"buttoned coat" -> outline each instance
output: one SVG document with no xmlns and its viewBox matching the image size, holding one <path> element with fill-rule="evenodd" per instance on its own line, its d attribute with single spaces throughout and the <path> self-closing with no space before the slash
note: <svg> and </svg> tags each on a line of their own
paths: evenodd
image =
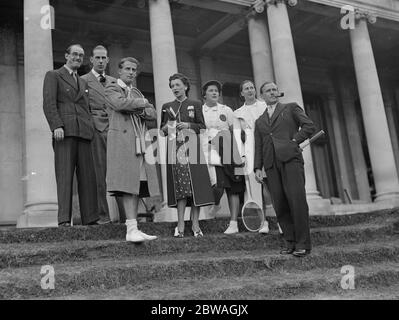
<svg viewBox="0 0 399 320">
<path fill-rule="evenodd" d="M 43 90 L 43 109 L 52 133 L 56 128 L 63 128 L 65 137 L 77 137 L 89 140 L 93 138 L 94 129 L 93 122 L 89 109 L 88 96 L 88 91 L 86 82 L 78 77 L 79 84 L 79 88 L 73 78 L 65 67 L 61 67 L 60 69 L 46 72 Z"/>
<path fill-rule="evenodd" d="M 109 118 L 108 111 L 110 107 L 109 103 L 105 96 L 105 88 L 98 80 L 91 70 L 90 72 L 80 77 L 87 82 L 89 93 L 89 101 L 90 109 L 96 131 L 97 130 L 100 132 L 106 131 L 109 126 Z M 116 79 L 110 76 L 105 75 L 106 80 L 105 85 L 109 84 L 112 81 L 116 81 Z"/>
<path fill-rule="evenodd" d="M 133 91 L 132 98 L 128 97 L 128 90 L 120 87 L 116 79 L 110 82 L 106 87 L 105 91 L 106 97 L 110 106 L 109 113 L 109 126 L 107 142 L 107 192 L 113 192 L 118 191 L 138 195 L 140 190 L 140 172 L 141 156 L 136 156 L 136 147 L 135 143 L 136 137 L 132 123 L 131 114 L 137 112 L 140 108 L 144 108 L 144 114 L 140 116 L 140 121 L 156 119 L 156 113 L 155 108 L 135 93 Z M 160 195 L 160 186 L 156 164 L 154 160 L 147 151 L 144 158 L 150 161 L 144 161 L 143 166 L 146 172 L 149 192 L 151 197 Z M 147 141 L 147 145 L 151 145 L 151 141 Z"/>
<path fill-rule="evenodd" d="M 287 162 L 296 159 L 303 162 L 302 153 L 298 145 L 309 138 L 315 132 L 315 126 L 305 113 L 303 109 L 296 103 L 290 103 L 286 104 L 278 103 L 272 116 L 271 120 L 266 110 L 263 115 L 259 117 L 255 124 L 255 161 L 254 166 L 255 170 L 264 167 L 265 171 L 273 166 L 274 156 L 281 162 Z M 292 140 L 294 138 L 296 142 Z"/>
</svg>

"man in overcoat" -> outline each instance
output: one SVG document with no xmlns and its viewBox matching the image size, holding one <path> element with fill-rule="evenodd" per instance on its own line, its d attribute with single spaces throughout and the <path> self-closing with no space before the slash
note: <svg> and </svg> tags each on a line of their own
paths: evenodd
<svg viewBox="0 0 399 320">
<path fill-rule="evenodd" d="M 122 59 L 119 64 L 119 79 L 112 80 L 106 87 L 106 98 L 110 106 L 109 117 L 109 128 L 107 142 L 107 190 L 111 195 L 122 197 L 126 215 L 127 232 L 126 241 L 139 242 L 156 239 L 156 236 L 147 235 L 138 229 L 137 224 L 138 202 L 140 197 L 160 196 L 160 186 L 156 164 L 152 153 L 148 149 L 149 143 L 147 133 L 156 118 L 156 112 L 154 106 L 148 102 L 137 88 L 133 86 L 138 71 L 139 63 L 135 58 L 129 57 Z"/>
</svg>

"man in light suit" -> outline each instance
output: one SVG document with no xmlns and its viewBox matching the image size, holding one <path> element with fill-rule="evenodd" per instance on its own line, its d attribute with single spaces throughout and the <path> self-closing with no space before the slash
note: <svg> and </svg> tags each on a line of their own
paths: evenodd
<svg viewBox="0 0 399 320">
<path fill-rule="evenodd" d="M 89 93 L 89 103 L 95 127 L 92 144 L 92 148 L 96 178 L 97 188 L 98 212 L 101 218 L 100 223 L 103 224 L 111 222 L 107 200 L 106 185 L 106 157 L 107 137 L 109 125 L 109 117 L 107 109 L 110 106 L 105 97 L 105 87 L 112 81 L 116 79 L 105 74 L 105 70 L 108 64 L 109 60 L 107 49 L 104 46 L 98 45 L 93 50 L 90 60 L 93 67 L 91 71 L 81 78 L 87 82 Z M 123 220 L 125 215 L 123 206 L 119 197 L 116 198 L 118 205 L 120 214 Z"/>
<path fill-rule="evenodd" d="M 298 104 L 294 103 L 283 104 L 278 102 L 279 90 L 274 82 L 265 82 L 260 89 L 263 98 L 267 104 L 266 111 L 257 120 L 255 124 L 255 155 L 254 168 L 257 181 L 261 183 L 263 179 L 262 168 L 266 170 L 266 182 L 271 194 L 273 204 L 287 247 L 279 253 L 284 254 L 292 254 L 298 257 L 302 257 L 310 253 L 311 247 L 308 206 L 306 199 L 305 183 L 304 162 L 299 144 L 309 138 L 315 132 L 315 126 Z"/>
<path fill-rule="evenodd" d="M 78 68 L 83 64 L 84 51 L 81 45 L 76 44 L 68 47 L 65 53 L 66 64 L 58 70 L 48 71 L 45 76 L 43 90 L 43 109 L 53 135 L 53 146 L 55 158 L 55 171 L 57 187 L 58 205 L 58 222 L 60 226 L 70 226 L 72 215 L 72 193 L 73 177 L 76 169 L 81 217 L 83 224 L 96 224 L 99 219 L 97 210 L 96 183 L 91 145 L 94 129 L 92 118 L 89 109 L 88 93 L 86 82 L 81 79 L 77 73 Z"/>
</svg>

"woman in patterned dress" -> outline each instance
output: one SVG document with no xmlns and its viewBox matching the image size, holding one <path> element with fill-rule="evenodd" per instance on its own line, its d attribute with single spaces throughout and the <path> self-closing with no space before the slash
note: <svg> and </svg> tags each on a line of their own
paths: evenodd
<svg viewBox="0 0 399 320">
<path fill-rule="evenodd" d="M 210 183 L 209 174 L 203 153 L 201 147 L 200 136 L 201 130 L 205 130 L 205 125 L 202 110 L 202 106 L 200 101 L 192 100 L 187 97 L 190 87 L 190 83 L 186 76 L 178 73 L 173 75 L 169 79 L 169 86 L 177 100 L 163 104 L 162 109 L 161 129 L 167 136 L 168 143 L 167 160 L 167 184 L 168 206 L 177 208 L 178 218 L 178 224 L 175 230 L 175 236 L 180 238 L 184 236 L 184 215 L 186 206 L 191 206 L 192 230 L 195 237 L 201 237 L 203 234 L 199 226 L 199 217 L 200 207 L 214 204 L 214 198 Z"/>
</svg>

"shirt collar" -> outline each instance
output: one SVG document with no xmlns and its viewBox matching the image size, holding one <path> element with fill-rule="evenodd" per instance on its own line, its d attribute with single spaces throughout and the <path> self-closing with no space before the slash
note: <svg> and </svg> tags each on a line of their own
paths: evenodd
<svg viewBox="0 0 399 320">
<path fill-rule="evenodd" d="M 77 71 L 75 71 L 70 68 L 65 64 L 64 66 L 67 70 L 69 73 L 70 74 L 72 75 L 73 73 L 77 73 Z"/>
<path fill-rule="evenodd" d="M 275 109 L 278 103 L 276 103 L 272 105 L 268 105 L 268 109 L 269 108 L 273 110 Z"/>
<path fill-rule="evenodd" d="M 94 75 L 97 79 L 100 77 L 100 74 L 93 69 L 91 70 Z M 104 72 L 102 74 L 105 78 L 105 72 Z"/>
<path fill-rule="evenodd" d="M 132 86 L 128 86 L 123 80 L 119 79 L 118 78 L 117 83 L 118 85 L 124 89 L 126 89 L 130 91 L 132 88 Z"/>
<path fill-rule="evenodd" d="M 206 104 L 204 104 L 204 111 L 207 112 L 210 110 L 212 110 L 216 111 L 220 105 L 218 102 L 215 106 L 210 107 Z"/>
</svg>

